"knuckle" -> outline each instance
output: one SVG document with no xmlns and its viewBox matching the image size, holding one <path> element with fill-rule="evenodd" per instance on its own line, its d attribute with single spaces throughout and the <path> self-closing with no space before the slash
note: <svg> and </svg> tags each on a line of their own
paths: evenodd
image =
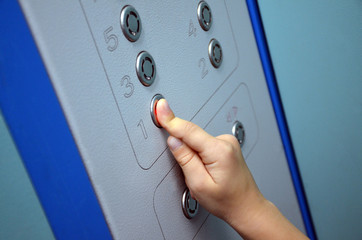
<svg viewBox="0 0 362 240">
<path fill-rule="evenodd" d="M 228 134 L 223 134 L 225 135 L 221 135 L 217 137 L 221 140 L 222 143 L 230 145 L 234 148 L 234 150 L 238 149 L 240 146 L 239 142 L 238 141 L 234 135 Z"/>
<path fill-rule="evenodd" d="M 238 141 L 236 137 L 234 135 L 228 134 L 226 135 L 225 136 L 225 140 L 231 144 L 232 146 L 236 148 L 240 146 Z"/>
<path fill-rule="evenodd" d="M 234 147 L 232 143 L 225 141 L 223 142 L 223 146 L 222 146 L 224 154 L 228 157 L 230 157 L 234 155 Z"/>
</svg>

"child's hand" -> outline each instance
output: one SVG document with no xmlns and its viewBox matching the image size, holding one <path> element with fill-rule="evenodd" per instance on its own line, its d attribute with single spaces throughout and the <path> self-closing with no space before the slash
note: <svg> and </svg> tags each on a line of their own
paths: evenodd
<svg viewBox="0 0 362 240">
<path fill-rule="evenodd" d="M 156 106 L 157 118 L 162 127 L 168 131 L 170 135 L 167 142 L 172 153 L 181 167 L 184 174 L 186 183 L 191 193 L 192 197 L 211 213 L 227 222 L 243 237 L 247 239 L 306 239 L 306 237 L 287 220 L 272 203 L 265 199 L 259 190 L 243 158 L 240 146 L 236 138 L 231 135 L 223 135 L 215 137 L 211 136 L 198 126 L 192 123 L 176 117 L 165 99 L 160 99 Z"/>
<path fill-rule="evenodd" d="M 193 198 L 197 200 L 201 205 L 214 215 L 219 217 L 230 223 L 235 219 L 240 219 L 236 215 L 240 213 L 247 215 L 253 207 L 261 204 L 264 200 L 257 187 L 241 153 L 240 145 L 235 137 L 231 135 L 223 135 L 216 137 L 211 136 L 198 126 L 192 123 L 179 118 L 175 117 L 166 100 L 162 99 L 157 103 L 157 115 L 159 123 L 171 134 L 167 142 L 171 151 L 184 172 L 185 180 Z"/>
</svg>

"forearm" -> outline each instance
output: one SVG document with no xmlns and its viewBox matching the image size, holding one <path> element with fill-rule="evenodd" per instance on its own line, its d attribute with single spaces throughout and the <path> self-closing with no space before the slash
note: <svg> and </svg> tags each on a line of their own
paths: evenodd
<svg viewBox="0 0 362 240">
<path fill-rule="evenodd" d="M 236 214 L 234 219 L 230 221 L 231 226 L 245 239 L 250 240 L 254 240 L 260 239 L 271 240 L 275 239 L 282 240 L 284 239 L 289 240 L 289 239 L 304 240 L 308 239 L 304 234 L 300 232 L 297 228 L 286 219 L 274 204 L 269 201 L 265 199 L 260 199 L 244 214 L 239 216 Z"/>
</svg>

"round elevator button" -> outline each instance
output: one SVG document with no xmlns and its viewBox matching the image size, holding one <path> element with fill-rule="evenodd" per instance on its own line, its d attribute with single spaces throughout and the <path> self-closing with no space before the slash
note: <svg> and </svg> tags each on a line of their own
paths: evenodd
<svg viewBox="0 0 362 240">
<path fill-rule="evenodd" d="M 197 201 L 191 197 L 191 195 L 189 189 L 185 189 L 185 190 L 182 197 L 182 206 L 183 212 L 186 218 L 190 219 L 194 218 L 197 214 L 199 209 L 199 205 Z"/>
<path fill-rule="evenodd" d="M 237 139 L 240 145 L 242 146 L 245 141 L 245 132 L 244 127 L 240 121 L 236 121 L 233 126 L 232 129 L 232 133 Z"/>
<path fill-rule="evenodd" d="M 136 69 L 137 75 L 140 81 L 143 85 L 147 87 L 151 85 L 154 81 L 156 77 L 156 66 L 155 62 L 153 58 L 148 52 L 144 51 L 143 51 L 138 54 L 136 62 Z"/>
<path fill-rule="evenodd" d="M 134 42 L 138 40 L 140 36 L 142 28 L 141 20 L 139 15 L 135 8 L 132 6 L 128 5 L 123 8 L 121 12 L 120 23 L 122 31 L 125 36 L 129 41 Z"/>
<path fill-rule="evenodd" d="M 222 62 L 223 58 L 222 50 L 221 45 L 218 40 L 214 39 L 212 39 L 209 44 L 208 49 L 209 58 L 212 64 L 215 68 L 219 68 Z"/>
<path fill-rule="evenodd" d="M 157 116 L 157 109 L 156 111 L 157 104 L 159 100 L 164 99 L 164 97 L 160 94 L 156 94 L 152 99 L 151 101 L 150 110 L 151 117 L 153 122 L 156 126 L 160 128 L 162 127 L 158 121 Z"/>
<path fill-rule="evenodd" d="M 212 23 L 212 15 L 211 10 L 209 6 L 206 2 L 202 1 L 200 1 L 200 2 L 197 9 L 198 20 L 200 24 L 200 25 L 204 31 L 208 31 L 211 27 Z"/>
</svg>

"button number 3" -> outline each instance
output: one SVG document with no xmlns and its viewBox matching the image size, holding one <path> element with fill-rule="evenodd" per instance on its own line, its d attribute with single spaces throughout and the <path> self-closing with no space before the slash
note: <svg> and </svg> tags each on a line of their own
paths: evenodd
<svg viewBox="0 0 362 240">
<path fill-rule="evenodd" d="M 131 78 L 127 75 L 125 76 L 121 79 L 121 86 L 122 88 L 125 84 L 125 88 L 129 90 L 128 91 L 124 93 L 124 97 L 127 98 L 131 97 L 133 94 L 134 90 L 134 86 L 130 79 Z"/>
</svg>

